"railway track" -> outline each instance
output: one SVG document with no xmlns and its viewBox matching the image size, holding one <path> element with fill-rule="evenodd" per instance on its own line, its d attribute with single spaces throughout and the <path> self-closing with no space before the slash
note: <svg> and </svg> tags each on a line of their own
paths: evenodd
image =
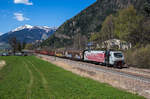
<svg viewBox="0 0 150 99">
<path fill-rule="evenodd" d="M 106 72 L 116 74 L 121 75 L 119 76 L 124 76 L 128 78 L 135 79 L 133 80 L 138 80 L 143 82 L 150 83 L 150 78 L 148 77 L 143 76 L 138 74 L 133 73 L 129 73 L 121 71 L 114 69 L 108 69 L 110 68 L 106 69 L 105 67 L 105 69 L 101 67 L 95 66 L 94 67 L 92 66 L 89 68 L 93 69 L 97 70 L 95 71 Z"/>
<path fill-rule="evenodd" d="M 79 68 L 86 69 L 88 68 L 88 70 L 92 70 L 102 72 L 111 73 L 115 74 L 129 78 L 136 80 L 142 81 L 143 82 L 150 83 L 150 76 L 145 76 L 142 72 L 141 74 L 137 73 L 135 73 L 124 71 L 122 70 L 109 67 L 105 67 L 100 65 L 90 64 L 92 63 L 87 63 L 85 64 L 87 65 L 83 65 L 86 63 L 83 62 L 82 61 L 82 65 L 78 66 Z M 76 62 L 75 60 L 74 62 Z"/>
<path fill-rule="evenodd" d="M 89 70 L 91 71 L 95 71 L 102 72 L 111 73 L 126 77 L 132 79 L 140 81 L 147 83 L 150 83 L 150 73 L 148 72 L 145 73 L 149 73 L 149 76 L 144 74 L 144 73 L 141 69 L 141 74 L 139 70 L 137 74 L 135 71 L 137 71 L 132 69 L 132 71 L 128 72 L 130 71 L 127 71 L 131 69 L 129 68 L 125 71 L 122 69 L 118 69 L 110 67 L 100 66 L 102 65 L 96 65 L 91 63 L 87 63 L 85 62 L 72 60 L 68 59 L 60 58 L 57 57 L 57 60 L 61 61 L 70 62 L 68 63 L 79 64 L 77 65 L 76 66 L 76 67 Z M 46 57 L 48 58 L 49 56 L 45 55 L 41 55 L 39 56 Z M 51 56 L 51 57 L 56 58 L 52 56 Z"/>
</svg>

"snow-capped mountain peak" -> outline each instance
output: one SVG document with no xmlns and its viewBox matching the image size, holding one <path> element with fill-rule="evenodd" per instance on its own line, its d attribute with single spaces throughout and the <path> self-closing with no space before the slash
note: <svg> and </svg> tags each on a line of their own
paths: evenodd
<svg viewBox="0 0 150 99">
<path fill-rule="evenodd" d="M 30 25 L 25 24 L 27 25 L 21 26 L 13 30 L 12 31 L 12 32 L 19 31 L 25 29 L 32 29 L 34 27 Z"/>
<path fill-rule="evenodd" d="M 46 28 L 50 28 L 51 27 L 45 26 L 42 27 Z"/>
<path fill-rule="evenodd" d="M 52 30 L 56 30 L 52 28 L 47 26 L 34 26 L 34 28 L 37 28 L 45 30 L 47 33 Z"/>
<path fill-rule="evenodd" d="M 31 30 L 34 29 L 41 29 L 46 31 L 46 33 L 51 32 L 49 31 L 54 30 L 54 32 L 57 28 L 56 27 L 52 28 L 47 26 L 33 26 L 29 25 L 25 24 L 27 25 L 21 26 L 11 31 L 10 33 L 18 31 L 25 29 Z"/>
<path fill-rule="evenodd" d="M 5 35 L 0 36 L 0 43 L 3 42 L 4 42 L 8 43 L 10 38 L 15 37 L 16 37 L 17 40 L 21 42 L 32 43 L 36 41 L 37 40 L 45 40 L 53 34 L 53 33 L 57 30 L 47 26 L 38 26 L 24 25 L 25 26 L 21 26 L 9 32 L 5 33 Z"/>
</svg>

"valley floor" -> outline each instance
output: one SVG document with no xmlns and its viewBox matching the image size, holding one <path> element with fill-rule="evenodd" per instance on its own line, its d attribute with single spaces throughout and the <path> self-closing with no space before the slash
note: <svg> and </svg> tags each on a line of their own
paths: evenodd
<svg viewBox="0 0 150 99">
<path fill-rule="evenodd" d="M 9 56 L 11 57 L 0 57 L 0 60 L 5 60 L 6 64 L 0 72 L 0 99 L 144 99 L 144 97 L 136 95 L 133 94 L 125 91 L 114 88 L 107 84 L 97 82 L 88 78 L 82 77 L 79 76 L 54 65 L 48 62 L 39 59 L 33 56 L 21 57 L 13 56 Z"/>
</svg>

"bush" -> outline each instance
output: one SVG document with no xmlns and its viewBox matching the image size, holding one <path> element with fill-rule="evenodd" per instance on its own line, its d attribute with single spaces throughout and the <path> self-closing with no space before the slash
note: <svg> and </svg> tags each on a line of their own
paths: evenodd
<svg viewBox="0 0 150 99">
<path fill-rule="evenodd" d="M 150 70 L 150 45 L 145 46 L 147 47 L 137 48 L 139 49 L 134 49 L 130 50 L 125 53 L 125 60 L 128 65 L 140 68 L 149 68 Z"/>
</svg>

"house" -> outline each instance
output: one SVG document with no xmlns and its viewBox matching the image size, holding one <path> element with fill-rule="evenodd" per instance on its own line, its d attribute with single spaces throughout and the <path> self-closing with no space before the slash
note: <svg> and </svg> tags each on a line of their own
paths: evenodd
<svg viewBox="0 0 150 99">
<path fill-rule="evenodd" d="M 132 47 L 131 43 L 128 43 L 128 42 L 117 39 L 111 39 L 106 41 L 105 41 L 102 43 L 101 48 L 105 48 L 112 49 L 113 48 L 123 50 L 127 50 L 131 48 Z"/>
</svg>

